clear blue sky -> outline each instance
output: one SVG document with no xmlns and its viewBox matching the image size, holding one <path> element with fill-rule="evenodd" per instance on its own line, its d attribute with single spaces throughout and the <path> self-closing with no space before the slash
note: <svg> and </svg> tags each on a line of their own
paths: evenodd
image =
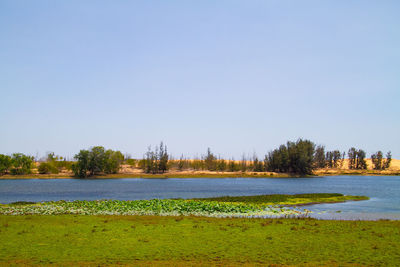
<svg viewBox="0 0 400 267">
<path fill-rule="evenodd" d="M 400 1 L 319 1 L 236 1 L 232 0 L 220 1 L 209 0 L 193 1 L 29 1 L 1 0 L 0 5 L 0 153 L 20 152 L 42 156 L 47 150 L 71 157 L 81 149 L 100 144 L 141 158 L 148 145 L 164 141 L 173 155 L 203 155 L 208 147 L 221 156 L 239 158 L 242 153 L 263 155 L 280 144 L 301 137 L 310 139 L 331 149 L 347 150 L 352 146 L 366 150 L 369 156 L 371 152 L 392 150 L 393 156 L 400 159 Z"/>
</svg>

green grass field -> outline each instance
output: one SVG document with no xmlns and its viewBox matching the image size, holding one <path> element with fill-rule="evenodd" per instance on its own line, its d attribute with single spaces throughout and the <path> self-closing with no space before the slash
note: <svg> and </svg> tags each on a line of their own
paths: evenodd
<svg viewBox="0 0 400 267">
<path fill-rule="evenodd" d="M 112 264 L 167 266 L 201 266 L 218 265 L 223 266 L 275 264 L 280 265 L 296 265 L 313 266 L 317 265 L 336 266 L 397 266 L 400 262 L 400 221 L 323 221 L 311 219 L 260 219 L 226 218 L 147 216 L 95 216 L 73 215 L 46 216 L 40 215 L 8 216 L 0 215 L 0 265 L 24 264 L 29 265 L 48 265 L 52 264 L 68 266 L 73 265 L 114 265 Z"/>
</svg>

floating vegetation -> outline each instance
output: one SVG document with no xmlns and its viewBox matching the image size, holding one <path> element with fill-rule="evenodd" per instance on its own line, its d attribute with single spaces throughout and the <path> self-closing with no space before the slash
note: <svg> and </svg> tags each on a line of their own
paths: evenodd
<svg viewBox="0 0 400 267">
<path fill-rule="evenodd" d="M 189 215 L 215 217 L 267 217 L 276 218 L 283 217 L 288 218 L 297 217 L 306 217 L 312 212 L 307 209 L 300 209 L 294 205 L 300 206 L 310 203 L 329 203 L 339 201 L 368 199 L 367 197 L 351 196 L 345 196 L 341 194 L 304 194 L 302 195 L 271 195 L 253 196 L 227 197 L 203 199 L 163 199 L 141 200 L 123 201 L 119 200 L 71 201 L 61 201 L 37 203 L 23 202 L 19 202 L 6 205 L 0 205 L 0 214 L 9 215 L 59 215 L 64 214 L 87 215 L 150 215 L 173 216 Z"/>
<path fill-rule="evenodd" d="M 158 215 L 171 216 L 188 215 L 218 217 L 278 217 L 290 215 L 304 215 L 310 211 L 302 211 L 292 208 L 286 208 L 259 204 L 237 203 L 229 203 L 213 201 L 197 200 L 171 199 L 153 199 L 151 200 L 139 200 L 131 201 L 109 200 L 85 201 L 62 201 L 38 203 L 29 205 L 4 205 L 0 206 L 0 214 L 9 215 L 34 215 L 32 214 L 47 215 L 76 214 L 83 215 Z"/>
</svg>

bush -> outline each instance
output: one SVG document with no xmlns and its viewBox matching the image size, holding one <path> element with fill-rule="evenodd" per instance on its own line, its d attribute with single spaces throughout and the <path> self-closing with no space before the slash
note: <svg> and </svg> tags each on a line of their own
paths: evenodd
<svg viewBox="0 0 400 267">
<path fill-rule="evenodd" d="M 129 166 L 135 167 L 137 162 L 137 160 L 135 159 L 128 159 L 124 162 L 126 162 L 126 164 L 131 165 Z"/>
<path fill-rule="evenodd" d="M 30 174 L 31 172 L 32 167 L 33 163 L 33 157 L 27 156 L 21 153 L 14 153 L 12 156 L 12 167 L 13 167 L 10 171 L 11 174 L 13 175 L 17 175 Z"/>
<path fill-rule="evenodd" d="M 38 172 L 41 174 L 47 174 L 52 173 L 50 174 L 55 174 L 59 173 L 58 168 L 52 164 L 47 162 L 41 162 L 38 168 Z"/>
</svg>

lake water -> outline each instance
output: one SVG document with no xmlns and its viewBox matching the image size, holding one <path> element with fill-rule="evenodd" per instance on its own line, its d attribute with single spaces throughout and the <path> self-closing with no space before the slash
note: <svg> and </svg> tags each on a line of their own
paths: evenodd
<svg viewBox="0 0 400 267">
<path fill-rule="evenodd" d="M 35 202 L 59 200 L 86 200 L 107 199 L 130 200 L 161 198 L 187 198 L 210 197 L 230 195 L 230 196 L 272 194 L 323 193 L 340 193 L 348 195 L 367 195 L 371 200 L 331 204 L 319 204 L 306 207 L 314 212 L 312 216 L 324 219 L 391 219 L 400 220 L 400 176 L 333 176 L 331 177 L 309 178 L 285 178 L 281 179 L 259 178 L 201 178 L 137 179 L 34 179 L 0 180 L 0 203 L 9 203 L 19 201 L 31 201 Z"/>
</svg>

